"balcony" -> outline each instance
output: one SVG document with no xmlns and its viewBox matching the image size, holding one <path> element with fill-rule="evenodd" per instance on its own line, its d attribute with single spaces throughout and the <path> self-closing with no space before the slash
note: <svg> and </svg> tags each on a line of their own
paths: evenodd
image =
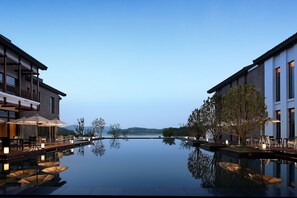
<svg viewBox="0 0 297 198">
<path fill-rule="evenodd" d="M 18 94 L 18 86 L 16 86 L 14 87 L 7 84 L 7 85 L 6 89 L 7 87 L 6 93 L 13 95 L 19 96 L 20 97 L 31 100 L 39 102 L 38 101 L 38 94 L 34 93 L 33 94 L 33 98 L 31 98 L 31 93 L 27 90 L 21 90 L 21 95 Z M 0 83 L 0 91 L 3 91 L 3 83 Z"/>
</svg>

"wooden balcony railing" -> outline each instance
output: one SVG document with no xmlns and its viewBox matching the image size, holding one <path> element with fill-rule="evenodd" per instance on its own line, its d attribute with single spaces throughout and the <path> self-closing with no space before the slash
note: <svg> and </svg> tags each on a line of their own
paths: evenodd
<svg viewBox="0 0 297 198">
<path fill-rule="evenodd" d="M 18 96 L 24 98 L 35 101 L 38 101 L 38 94 L 34 93 L 33 94 L 33 98 L 31 98 L 31 93 L 27 90 L 21 90 L 21 95 L 18 94 L 18 88 L 17 86 L 15 87 L 8 85 L 7 84 L 6 91 L 7 93 Z M 0 90 L 3 91 L 3 83 L 0 83 Z"/>
</svg>

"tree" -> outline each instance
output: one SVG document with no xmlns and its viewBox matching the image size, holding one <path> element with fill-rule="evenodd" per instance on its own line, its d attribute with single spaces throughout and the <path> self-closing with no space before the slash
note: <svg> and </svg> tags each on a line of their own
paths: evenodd
<svg viewBox="0 0 297 198">
<path fill-rule="evenodd" d="M 192 132 L 196 138 L 197 140 L 202 136 L 204 136 L 206 132 L 206 128 L 204 124 L 202 114 L 200 109 L 196 108 L 196 109 L 192 111 L 191 115 L 189 116 L 187 126 Z"/>
<path fill-rule="evenodd" d="M 264 98 L 256 89 L 254 85 L 243 85 L 237 86 L 232 88 L 228 93 L 223 96 L 222 105 L 222 114 L 223 120 L 230 134 L 238 136 L 241 145 L 246 145 L 246 140 L 248 136 L 255 132 L 267 118 L 267 113 Z"/>
<path fill-rule="evenodd" d="M 105 122 L 103 118 L 100 117 L 99 119 L 97 118 L 92 122 L 92 126 L 95 132 L 95 134 L 96 132 L 101 139 L 102 137 L 102 133 L 105 126 Z"/>
<path fill-rule="evenodd" d="M 84 118 L 83 117 L 79 119 L 77 119 L 78 124 L 79 125 L 75 126 L 75 131 L 77 132 L 78 136 L 83 136 L 84 134 L 84 129 L 85 131 L 84 126 Z"/>
<path fill-rule="evenodd" d="M 221 97 L 219 95 L 215 94 L 212 96 L 207 98 L 207 100 L 204 100 L 203 103 L 202 107 L 200 109 L 200 114 L 203 124 L 207 131 L 211 133 L 216 144 L 219 139 L 219 136 L 223 134 L 224 131 L 222 130 L 221 123 L 221 106 L 220 101 Z"/>
<path fill-rule="evenodd" d="M 112 136 L 112 138 L 118 138 L 120 135 L 120 124 L 116 123 L 112 124 L 110 126 L 110 132 Z"/>
<path fill-rule="evenodd" d="M 163 131 L 163 136 L 166 137 L 170 137 L 174 135 L 174 128 L 170 127 L 168 128 L 164 128 Z"/>
</svg>

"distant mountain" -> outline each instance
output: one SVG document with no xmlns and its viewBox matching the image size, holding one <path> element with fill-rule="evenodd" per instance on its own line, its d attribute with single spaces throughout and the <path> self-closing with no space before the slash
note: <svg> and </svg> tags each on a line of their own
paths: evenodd
<svg viewBox="0 0 297 198">
<path fill-rule="evenodd" d="M 123 130 L 127 130 L 128 132 L 128 136 L 129 134 L 133 135 L 131 134 L 136 135 L 140 135 L 155 134 L 161 134 L 163 133 L 163 129 L 151 129 L 147 128 L 135 127 L 131 127 L 133 128 L 121 129 Z"/>
<path fill-rule="evenodd" d="M 70 130 L 75 131 L 75 127 L 78 125 L 70 125 L 68 126 L 62 127 L 67 129 Z M 110 130 L 110 126 L 105 126 L 103 132 L 105 132 L 105 133 L 109 131 Z M 85 126 L 85 128 L 84 126 L 85 130 L 90 129 L 93 127 L 91 126 Z"/>
<path fill-rule="evenodd" d="M 123 129 L 119 129 L 122 131 L 127 130 L 128 132 L 128 136 L 129 134 L 134 135 L 139 135 L 156 134 L 161 134 L 163 133 L 163 129 L 152 129 L 148 128 L 134 127 L 130 127 L 132 128 Z M 69 125 L 69 126 L 62 127 L 65 128 L 69 130 L 75 131 L 75 129 L 76 125 Z M 106 132 L 110 131 L 110 126 L 105 126 L 103 132 L 104 133 L 108 133 Z M 85 130 L 90 129 L 93 127 L 89 126 L 85 126 Z"/>
</svg>

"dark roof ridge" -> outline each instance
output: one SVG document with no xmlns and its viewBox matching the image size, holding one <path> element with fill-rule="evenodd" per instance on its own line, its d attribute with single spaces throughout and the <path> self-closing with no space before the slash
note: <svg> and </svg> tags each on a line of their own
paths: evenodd
<svg viewBox="0 0 297 198">
<path fill-rule="evenodd" d="M 47 66 L 46 66 L 42 63 L 27 53 L 11 42 L 11 40 L 1 34 L 0 35 L 0 43 L 4 45 L 4 46 L 17 53 L 21 56 L 27 59 L 34 64 L 34 65 L 43 70 L 47 70 Z"/>
<path fill-rule="evenodd" d="M 282 51 L 286 48 L 288 48 L 292 46 L 296 43 L 297 43 L 297 32 L 291 36 L 274 47 L 263 54 L 257 58 L 253 60 L 253 63 L 256 64 L 260 64 L 262 63 L 269 58 L 277 54 Z"/>
<path fill-rule="evenodd" d="M 223 81 L 207 91 L 207 93 L 212 93 L 217 90 L 223 87 L 231 82 L 232 82 L 236 79 L 247 73 L 249 69 L 251 69 L 254 65 L 255 67 L 255 64 L 252 64 L 248 65 L 244 67 L 240 70 L 229 77 Z"/>
</svg>

